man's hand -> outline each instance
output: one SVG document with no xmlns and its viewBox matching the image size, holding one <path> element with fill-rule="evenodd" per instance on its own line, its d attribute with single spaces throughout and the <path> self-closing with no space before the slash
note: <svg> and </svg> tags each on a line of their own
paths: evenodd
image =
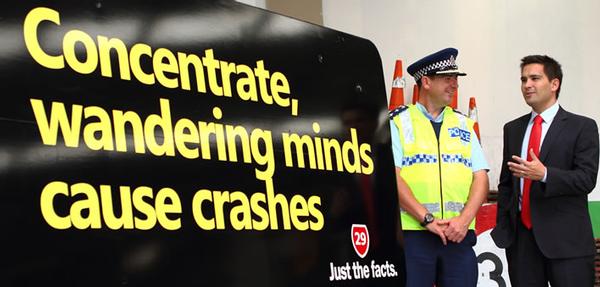
<svg viewBox="0 0 600 287">
<path fill-rule="evenodd" d="M 447 228 L 444 231 L 446 238 L 452 242 L 459 243 L 465 238 L 470 222 L 465 222 L 461 216 L 457 216 L 448 220 L 441 220 L 439 224 L 446 224 Z"/>
<path fill-rule="evenodd" d="M 442 239 L 443 245 L 447 245 L 447 238 L 444 231 L 445 231 L 448 226 L 447 222 L 443 220 L 438 219 L 434 219 L 434 221 L 426 225 L 427 230 L 437 235 Z"/>
<path fill-rule="evenodd" d="M 523 178 L 527 178 L 536 181 L 542 180 L 546 172 L 546 168 L 538 158 L 533 151 L 531 148 L 529 152 L 532 159 L 530 162 L 521 158 L 513 155 L 512 158 L 515 162 L 508 162 L 509 169 L 515 177 Z"/>
</svg>

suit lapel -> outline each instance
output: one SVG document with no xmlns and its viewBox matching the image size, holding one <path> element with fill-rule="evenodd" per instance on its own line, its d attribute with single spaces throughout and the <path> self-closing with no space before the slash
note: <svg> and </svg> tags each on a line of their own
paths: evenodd
<svg viewBox="0 0 600 287">
<path fill-rule="evenodd" d="M 531 114 L 527 114 L 523 116 L 517 121 L 517 125 L 515 130 L 516 134 L 515 141 L 515 149 L 519 152 L 515 155 L 520 156 L 521 152 L 521 150 L 527 126 L 531 117 Z"/>
<path fill-rule="evenodd" d="M 559 138 L 561 133 L 564 129 L 567 122 L 568 117 L 568 113 L 559 106 L 559 109 L 548 130 L 546 136 L 545 134 L 544 140 L 540 148 L 540 154 L 539 158 L 541 162 L 544 162 L 548 155 L 551 148 L 555 141 Z"/>
</svg>

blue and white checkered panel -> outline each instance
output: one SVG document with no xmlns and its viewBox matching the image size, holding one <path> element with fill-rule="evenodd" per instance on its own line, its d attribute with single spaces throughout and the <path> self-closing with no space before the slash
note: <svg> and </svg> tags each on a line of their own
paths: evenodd
<svg viewBox="0 0 600 287">
<path fill-rule="evenodd" d="M 464 158 L 461 154 L 442 154 L 442 162 L 447 163 L 461 163 L 470 168 L 472 167 L 472 163 L 471 159 Z"/>
<path fill-rule="evenodd" d="M 403 157 L 402 162 L 402 166 L 405 167 L 410 166 L 414 164 L 425 163 L 438 163 L 437 156 L 435 155 L 422 154 L 418 154 L 411 157 Z"/>
<path fill-rule="evenodd" d="M 454 57 L 449 58 L 451 59 L 447 59 L 433 63 L 423 68 L 416 72 L 414 76 L 416 81 L 422 77 L 422 76 L 426 75 L 429 71 L 436 70 L 446 70 L 450 68 L 454 69 L 458 69 L 458 67 L 456 66 Z"/>
</svg>

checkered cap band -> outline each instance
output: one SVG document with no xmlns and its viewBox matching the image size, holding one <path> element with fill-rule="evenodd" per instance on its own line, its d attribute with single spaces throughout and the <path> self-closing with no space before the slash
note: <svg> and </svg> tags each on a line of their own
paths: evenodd
<svg viewBox="0 0 600 287">
<path fill-rule="evenodd" d="M 417 81 L 423 76 L 428 74 L 429 72 L 434 71 L 458 70 L 458 66 L 456 64 L 454 57 L 451 57 L 451 58 L 436 62 L 426 66 L 419 70 L 413 75 L 415 79 L 415 81 Z"/>
</svg>

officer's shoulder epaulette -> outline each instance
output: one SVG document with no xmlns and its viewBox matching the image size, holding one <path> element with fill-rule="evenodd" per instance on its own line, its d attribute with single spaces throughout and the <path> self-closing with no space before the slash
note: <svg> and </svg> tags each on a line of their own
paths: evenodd
<svg viewBox="0 0 600 287">
<path fill-rule="evenodd" d="M 456 109 L 453 109 L 454 112 L 460 116 L 467 117 L 467 118 L 469 117 L 462 112 Z"/>
<path fill-rule="evenodd" d="M 400 105 L 402 106 L 399 106 L 393 110 L 392 109 L 389 113 L 389 118 L 391 119 L 397 115 L 408 109 L 408 106 L 404 105 Z"/>
</svg>

